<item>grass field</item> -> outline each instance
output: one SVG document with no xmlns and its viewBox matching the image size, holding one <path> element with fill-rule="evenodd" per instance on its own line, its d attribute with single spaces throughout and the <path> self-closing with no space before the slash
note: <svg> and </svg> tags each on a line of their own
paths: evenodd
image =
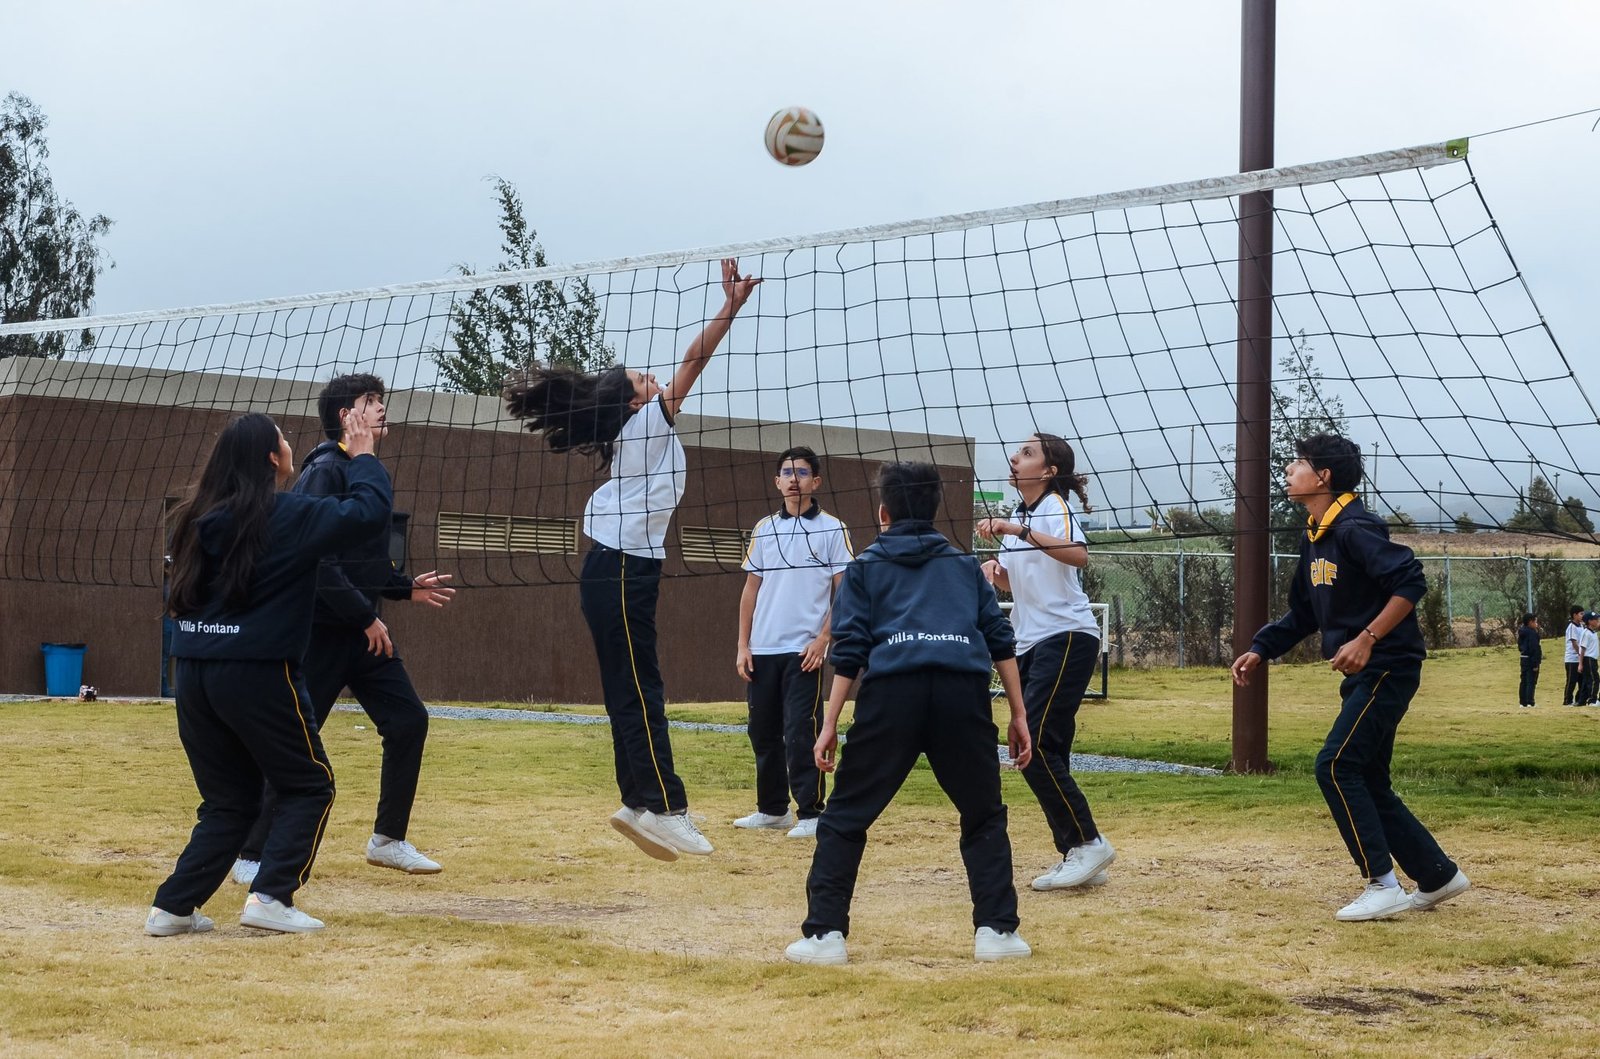
<svg viewBox="0 0 1600 1059">
<path fill-rule="evenodd" d="M 1273 670 L 1272 777 L 1087 775 L 1081 781 L 1119 854 L 1110 885 L 1083 892 L 1032 894 L 1025 882 L 1055 860 L 1040 813 L 1018 776 L 1006 775 L 1023 923 L 1033 960 L 976 965 L 953 811 L 922 768 L 873 833 L 861 875 L 848 968 L 798 968 L 782 961 L 782 946 L 797 936 L 811 844 L 727 826 L 751 807 L 749 746 L 740 735 L 675 732 L 675 755 L 716 854 L 665 865 L 646 859 L 605 824 L 616 803 L 606 729 L 511 722 L 435 721 L 412 838 L 446 865 L 444 875 L 414 878 L 366 866 L 361 853 L 375 799 L 378 741 L 362 715 L 336 712 L 326 737 L 341 789 L 316 873 L 298 902 L 329 925 L 319 936 L 264 936 L 236 925 L 243 892 L 229 883 L 207 907 L 219 928 L 208 935 L 153 940 L 140 931 L 150 896 L 185 841 L 196 799 L 168 706 L 49 702 L 0 704 L 0 1052 L 11 1054 L 297 1054 L 878 1055 L 1596 1055 L 1600 1037 L 1600 711 L 1559 708 L 1558 665 L 1548 666 L 1537 711 L 1515 708 L 1516 658 L 1504 650 L 1460 650 L 1430 663 L 1396 751 L 1396 785 L 1474 880 L 1474 890 L 1438 911 L 1372 924 L 1335 924 L 1331 913 L 1360 888 L 1311 776 L 1311 760 L 1330 719 L 1335 681 L 1320 665 Z M 1229 688 L 1221 670 L 1116 672 L 1110 701 L 1084 707 L 1080 750 L 1215 765 L 1228 759 Z M 740 720 L 739 704 L 674 708 L 676 718 Z"/>
</svg>

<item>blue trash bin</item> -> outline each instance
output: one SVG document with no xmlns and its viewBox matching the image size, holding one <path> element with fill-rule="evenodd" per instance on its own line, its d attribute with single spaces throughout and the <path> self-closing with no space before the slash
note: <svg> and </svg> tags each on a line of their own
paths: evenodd
<svg viewBox="0 0 1600 1059">
<path fill-rule="evenodd" d="M 46 695 L 77 698 L 82 685 L 83 667 L 86 645 L 81 643 L 41 643 L 41 650 L 44 658 Z"/>
</svg>

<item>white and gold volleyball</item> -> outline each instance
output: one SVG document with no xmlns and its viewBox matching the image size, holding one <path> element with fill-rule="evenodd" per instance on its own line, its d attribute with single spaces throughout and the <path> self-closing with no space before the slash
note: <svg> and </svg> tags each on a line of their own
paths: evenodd
<svg viewBox="0 0 1600 1059">
<path fill-rule="evenodd" d="M 790 107 L 775 113 L 765 129 L 765 145 L 768 152 L 776 161 L 788 166 L 802 166 L 814 160 L 823 148 L 824 134 L 822 123 L 812 111 L 802 107 Z"/>
</svg>

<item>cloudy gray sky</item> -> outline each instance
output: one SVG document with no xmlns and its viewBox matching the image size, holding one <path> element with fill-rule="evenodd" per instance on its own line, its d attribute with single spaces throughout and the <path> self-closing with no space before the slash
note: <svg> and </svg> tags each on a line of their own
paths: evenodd
<svg viewBox="0 0 1600 1059">
<path fill-rule="evenodd" d="M 1001 206 L 1224 174 L 1237 170 L 1238 4 L 1232 0 L 1178 0 L 1118 5 L 1059 2 L 815 2 L 807 4 L 287 3 L 242 6 L 178 2 L 2 4 L 0 19 L 9 47 L 1 89 L 26 92 L 49 114 L 53 172 L 65 195 L 117 221 L 106 244 L 118 267 L 103 278 L 97 312 L 117 312 L 361 287 L 437 277 L 456 263 L 493 264 L 498 242 L 487 174 L 516 182 L 553 261 L 592 260 Z M 1438 141 L 1600 105 L 1594 66 L 1600 7 L 1579 1 L 1349 0 L 1342 4 L 1279 4 L 1277 163 L 1290 164 Z M 1471 158 L 1490 206 L 1548 321 L 1591 395 L 1600 397 L 1593 316 L 1600 215 L 1594 196 L 1600 140 L 1589 117 L 1474 140 Z M 790 171 L 765 158 L 760 132 L 777 107 L 811 106 L 827 124 L 827 149 L 815 165 Z"/>
</svg>

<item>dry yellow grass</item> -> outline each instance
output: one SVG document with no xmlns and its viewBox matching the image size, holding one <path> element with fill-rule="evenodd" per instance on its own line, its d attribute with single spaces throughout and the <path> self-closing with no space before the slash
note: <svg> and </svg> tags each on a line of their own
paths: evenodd
<svg viewBox="0 0 1600 1059">
<path fill-rule="evenodd" d="M 1404 793 L 1473 877 L 1475 889 L 1442 910 L 1377 924 L 1337 925 L 1330 915 L 1358 886 L 1305 765 L 1327 720 L 1331 682 L 1315 667 L 1275 673 L 1274 777 L 1084 776 L 1084 785 L 1120 855 L 1108 886 L 1080 893 L 1032 894 L 1025 881 L 1054 860 L 1039 813 L 1017 776 L 1006 777 L 1029 962 L 976 965 L 953 812 L 921 768 L 871 837 L 858 893 L 849 968 L 794 968 L 780 957 L 802 919 L 810 844 L 727 826 L 750 807 L 748 747 L 741 736 L 676 732 L 674 750 L 717 854 L 666 866 L 644 858 L 604 824 L 615 803 L 605 729 L 499 722 L 435 721 L 412 838 L 446 865 L 444 875 L 417 879 L 366 866 L 360 854 L 375 797 L 377 739 L 361 715 L 336 713 L 326 738 L 341 781 L 335 821 L 301 905 L 330 923 L 320 936 L 266 937 L 236 925 L 242 890 L 229 884 L 207 908 L 219 925 L 211 935 L 152 940 L 139 931 L 150 895 L 185 840 L 195 797 L 167 707 L 61 703 L 0 705 L 0 1050 L 32 1054 L 297 1054 L 880 1055 L 1592 1055 L 1600 1050 L 1600 856 L 1593 778 L 1600 738 L 1597 715 L 1552 706 L 1529 714 L 1473 694 L 1509 670 L 1503 653 L 1466 651 L 1431 668 L 1396 757 Z M 1114 676 L 1114 701 L 1087 708 L 1081 750 L 1129 752 L 1155 747 L 1191 760 L 1226 757 L 1227 689 L 1215 670 Z M 686 711 L 736 717 L 736 706 Z"/>
</svg>

